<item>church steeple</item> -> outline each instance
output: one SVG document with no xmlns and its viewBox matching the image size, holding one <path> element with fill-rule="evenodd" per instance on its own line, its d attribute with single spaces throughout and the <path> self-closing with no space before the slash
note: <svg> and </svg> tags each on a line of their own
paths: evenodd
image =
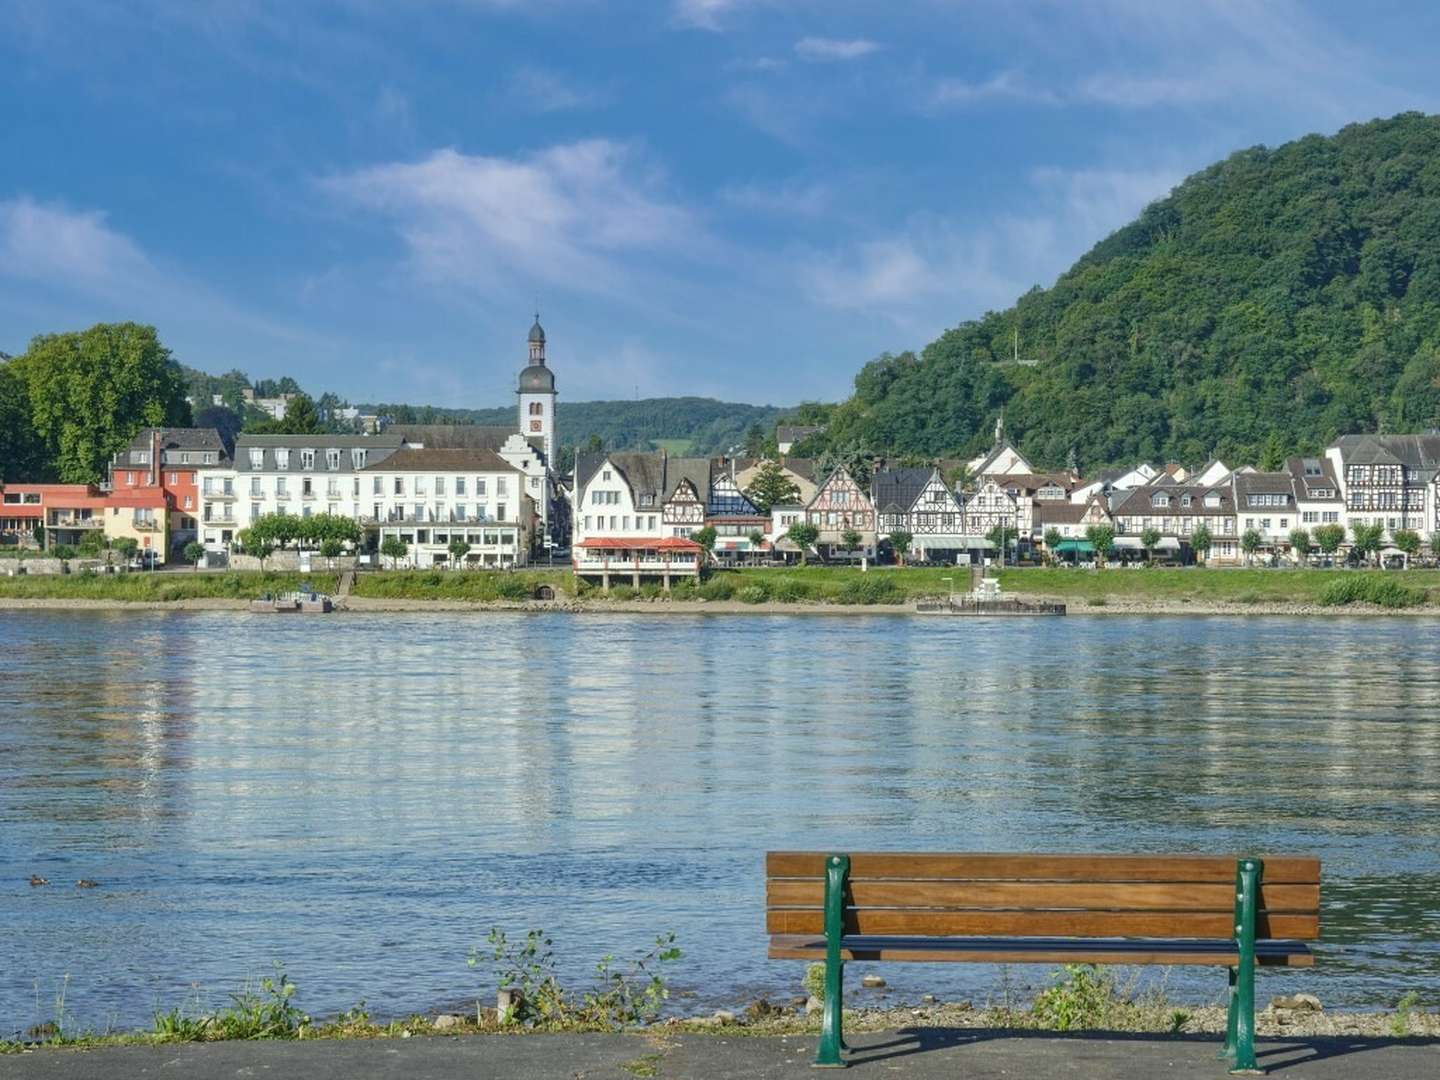
<svg viewBox="0 0 1440 1080">
<path fill-rule="evenodd" d="M 519 431 L 528 438 L 541 440 L 547 461 L 553 468 L 555 460 L 555 414 L 556 384 L 554 374 L 547 366 L 545 357 L 546 337 L 537 312 L 528 336 L 528 364 L 519 371 L 517 383 Z"/>
<path fill-rule="evenodd" d="M 539 315 L 538 310 L 535 314 L 535 320 L 529 332 L 529 361 L 531 365 L 545 365 L 545 333 L 539 321 Z"/>
</svg>

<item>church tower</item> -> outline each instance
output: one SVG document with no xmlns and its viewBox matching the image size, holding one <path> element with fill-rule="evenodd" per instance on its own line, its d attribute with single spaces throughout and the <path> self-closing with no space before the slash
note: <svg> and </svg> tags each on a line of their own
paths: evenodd
<svg viewBox="0 0 1440 1080">
<path fill-rule="evenodd" d="M 520 433 L 527 438 L 539 437 L 543 442 L 543 449 L 548 467 L 552 470 L 556 469 L 555 416 L 556 391 L 554 375 L 546 365 L 545 350 L 546 338 L 537 313 L 528 338 L 529 357 L 527 365 L 519 372 L 518 387 L 518 419 Z"/>
</svg>

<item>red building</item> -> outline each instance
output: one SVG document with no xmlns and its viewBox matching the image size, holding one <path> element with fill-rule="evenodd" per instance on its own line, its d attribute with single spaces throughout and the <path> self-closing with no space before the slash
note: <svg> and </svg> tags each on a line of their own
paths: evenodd
<svg viewBox="0 0 1440 1080">
<path fill-rule="evenodd" d="M 161 505 L 151 496 L 161 494 L 168 527 L 159 531 L 168 540 L 168 546 L 178 548 L 197 538 L 197 517 L 199 510 L 200 471 L 229 465 L 229 458 L 217 431 L 209 428 L 145 428 L 137 434 L 126 449 L 115 455 L 110 467 L 110 488 L 120 508 L 153 508 Z M 169 552 L 163 550 L 158 553 L 163 559 Z"/>
<path fill-rule="evenodd" d="M 44 526 L 44 546 L 48 548 L 57 544 L 77 545 L 88 536 L 97 535 L 104 527 L 105 496 L 94 485 L 72 484 L 32 484 L 12 483 L 0 486 L 0 537 L 7 543 L 28 542 L 37 526 Z"/>
</svg>

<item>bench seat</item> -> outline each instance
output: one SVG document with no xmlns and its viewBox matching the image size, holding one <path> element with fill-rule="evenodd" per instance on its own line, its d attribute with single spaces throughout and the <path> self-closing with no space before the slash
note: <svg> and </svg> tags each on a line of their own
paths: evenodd
<svg viewBox="0 0 1440 1080">
<path fill-rule="evenodd" d="M 987 937 L 918 937 L 847 935 L 841 937 L 841 959 L 851 961 L 1018 963 L 1128 965 L 1205 965 L 1234 967 L 1241 961 L 1235 940 L 1095 939 Z M 1257 940 L 1254 961 L 1261 966 L 1308 967 L 1315 963 L 1312 948 L 1302 941 Z M 826 959 L 827 943 L 825 936 L 780 934 L 771 936 L 768 958 L 821 961 Z"/>
</svg>

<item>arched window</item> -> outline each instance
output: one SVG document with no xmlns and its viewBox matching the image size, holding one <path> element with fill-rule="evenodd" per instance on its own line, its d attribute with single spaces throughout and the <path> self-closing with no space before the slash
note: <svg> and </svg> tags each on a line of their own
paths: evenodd
<svg viewBox="0 0 1440 1080">
<path fill-rule="evenodd" d="M 532 402 L 529 406 L 529 413 L 533 416 L 539 416 L 543 415 L 543 403 L 539 402 Z"/>
</svg>

